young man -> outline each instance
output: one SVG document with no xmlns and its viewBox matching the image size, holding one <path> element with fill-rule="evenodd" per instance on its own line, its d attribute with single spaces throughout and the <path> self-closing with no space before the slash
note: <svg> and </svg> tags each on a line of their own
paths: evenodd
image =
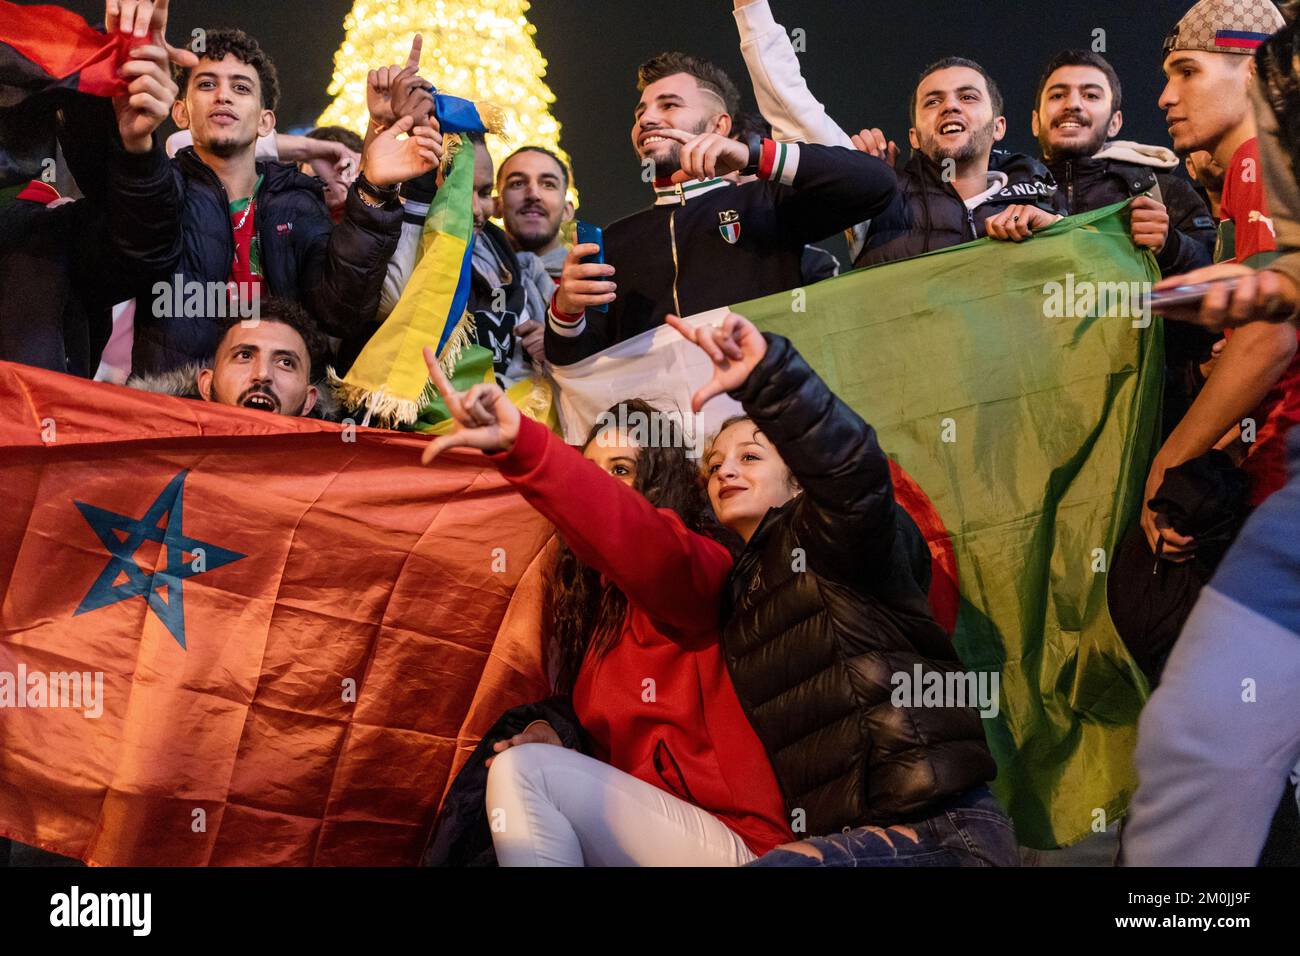
<svg viewBox="0 0 1300 956">
<path fill-rule="evenodd" d="M 489 220 L 501 206 L 494 194 L 493 161 L 481 134 L 471 134 L 475 156 L 473 210 L 474 232 L 470 291 L 466 309 L 473 318 L 476 342 L 493 353 L 494 374 L 503 390 L 541 370 L 545 358 L 543 350 L 545 314 L 555 287 L 540 258 L 532 252 L 515 250 L 506 232 Z M 385 317 L 395 307 L 415 267 L 425 219 L 439 183 L 435 172 L 407 183 L 402 192 L 406 201 L 401 241 L 388 266 L 379 313 Z"/>
<path fill-rule="evenodd" d="M 327 389 L 316 384 L 323 379 L 328 344 L 302 307 L 286 300 L 272 299 L 262 303 L 260 320 L 246 322 L 235 316 L 220 321 L 220 337 L 213 354 L 203 362 L 152 375 L 134 376 L 127 382 L 127 387 L 290 416 L 331 417 L 323 412 L 334 407 Z"/>
<path fill-rule="evenodd" d="M 1121 85 L 1116 72 L 1103 57 L 1090 51 L 1066 50 L 1050 59 L 1040 79 L 1030 126 L 1041 147 L 1043 159 L 1063 194 L 1070 215 L 1107 206 L 1133 197 L 1131 226 L 1134 243 L 1153 250 L 1163 275 L 1175 275 L 1209 264 L 1215 240 L 1215 226 L 1208 209 L 1188 182 L 1172 174 L 1179 162 L 1175 153 L 1161 147 L 1114 140 L 1123 126 Z"/>
<path fill-rule="evenodd" d="M 558 280 L 568 251 L 559 235 L 562 223 L 573 220 L 575 211 L 567 197 L 570 181 L 569 169 L 556 154 L 541 146 L 522 146 L 503 161 L 497 175 L 496 217 L 501 219 L 512 247 L 517 251 L 538 255 L 551 279 Z"/>
<path fill-rule="evenodd" d="M 896 260 L 963 243 L 983 236 L 1020 241 L 1058 218 L 1065 206 L 1056 200 L 1052 181 L 1044 166 L 1027 156 L 992 150 L 1005 133 L 1001 93 L 987 72 L 975 62 L 951 56 L 926 67 L 910 104 L 913 156 L 898 172 L 898 193 L 891 207 L 868 223 L 858 223 L 848 241 L 856 266 Z M 798 56 L 786 31 L 774 18 L 768 0 L 732 0 L 743 52 L 759 107 L 778 140 L 796 140 L 858 148 L 895 166 L 899 149 L 876 128 L 850 136 L 830 117 L 802 78 Z M 940 120 L 955 127 L 953 133 L 939 133 Z M 922 84 L 927 102 L 921 109 Z"/>
<path fill-rule="evenodd" d="M 1225 171 L 1222 214 L 1235 228 L 1235 262 L 1253 262 L 1276 248 L 1264 192 L 1249 92 L 1255 73 L 1253 51 L 1284 22 L 1269 0 L 1201 0 L 1184 16 L 1166 40 L 1163 68 L 1168 81 L 1160 100 L 1177 153 L 1206 150 Z M 1234 431 L 1240 428 L 1252 505 L 1258 505 L 1285 482 L 1284 434 L 1300 416 L 1300 364 L 1294 361 L 1298 342 L 1294 327 L 1258 320 L 1233 331 L 1198 396 L 1156 455 L 1145 489 L 1142 522 L 1151 549 L 1172 560 L 1186 560 L 1195 549 L 1195 541 L 1177 534 L 1148 507 L 1169 468 L 1197 457 L 1217 446 L 1231 445 Z"/>
<path fill-rule="evenodd" d="M 739 98 L 735 86 L 720 68 L 696 57 L 674 52 L 658 55 L 640 66 L 637 85 L 641 93 L 631 130 L 632 145 L 648 173 L 653 168 L 656 205 L 611 225 L 605 232 L 605 265 L 582 264 L 579 259 L 596 251 L 595 245 L 579 245 L 569 252 L 546 331 L 546 356 L 555 365 L 570 364 L 661 324 L 668 313 L 687 315 L 800 286 L 803 247 L 881 213 L 894 195 L 895 176 L 881 160 L 844 148 L 753 139 L 744 144 L 729 137 Z M 738 185 L 721 178 L 735 171 L 758 179 Z M 607 314 L 590 308 L 608 304 Z"/>
<path fill-rule="evenodd" d="M 395 185 L 433 167 L 440 155 L 440 139 L 431 127 L 414 128 L 410 116 L 383 131 L 367 146 L 362 173 L 349 190 L 342 221 L 334 228 L 322 199 L 320 183 L 288 166 L 256 162 L 257 137 L 274 129 L 278 87 L 274 66 L 255 41 L 239 30 L 207 30 L 204 51 L 197 65 L 177 73 L 180 96 L 173 108 L 175 122 L 193 133 L 194 146 L 181 150 L 173 161 L 174 187 L 182 197 L 183 252 L 176 276 L 160 277 L 209 289 L 231 282 L 255 303 L 263 293 L 305 303 L 329 334 L 343 336 L 361 329 L 374 318 L 387 259 L 396 243 L 402 212 Z M 172 315 L 155 300 L 153 308 L 137 308 L 132 366 L 138 374 L 178 367 L 209 354 L 220 332 L 215 315 Z"/>
</svg>

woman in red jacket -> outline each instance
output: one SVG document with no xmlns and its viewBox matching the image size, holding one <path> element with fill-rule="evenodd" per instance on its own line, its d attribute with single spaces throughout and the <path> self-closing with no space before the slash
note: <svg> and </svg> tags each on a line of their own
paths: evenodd
<svg viewBox="0 0 1300 956">
<path fill-rule="evenodd" d="M 638 462 L 649 457 L 636 441 L 638 428 L 596 430 L 581 455 L 542 426 L 522 417 L 497 386 L 479 383 L 463 394 L 453 390 L 427 348 L 425 361 L 459 429 L 434 440 L 423 456 L 426 464 L 449 447 L 481 448 L 530 504 L 552 521 L 577 559 L 601 574 L 611 587 L 602 599 L 622 602 L 626 609 L 613 631 L 587 635 L 587 647 L 561 647 L 561 684 L 566 660 L 579 663 L 572 675 L 572 701 L 581 725 L 594 742 L 598 760 L 562 747 L 553 729 L 540 721 L 497 747 L 488 776 L 487 807 L 498 863 L 508 865 L 739 865 L 792 838 L 784 803 L 766 752 L 740 706 L 719 650 L 719 600 L 733 561 L 728 551 L 713 539 L 690 530 L 676 511 L 655 507 L 633 488 Z M 677 448 L 651 448 L 687 455 L 681 442 Z"/>
</svg>

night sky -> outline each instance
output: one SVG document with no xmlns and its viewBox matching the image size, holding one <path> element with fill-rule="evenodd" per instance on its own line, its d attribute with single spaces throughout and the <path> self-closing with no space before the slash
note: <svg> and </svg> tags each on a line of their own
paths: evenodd
<svg viewBox="0 0 1300 956">
<path fill-rule="evenodd" d="M 805 31 L 807 49 L 800 57 L 809 86 L 840 125 L 852 132 L 866 125 L 880 126 L 906 150 L 907 104 L 921 66 L 951 53 L 977 59 L 995 76 L 1004 92 L 1009 130 L 1003 145 L 1023 152 L 1035 149 L 1028 122 L 1040 68 L 1053 53 L 1070 46 L 1090 47 L 1095 29 L 1105 30 L 1106 54 L 1122 77 L 1125 123 L 1120 137 L 1169 146 L 1157 100 L 1162 84 L 1159 50 L 1164 36 L 1193 0 L 1066 0 L 1052 3 L 1045 0 L 906 0 L 897 4 L 840 0 L 770 0 L 779 23 Z M 553 110 L 563 126 L 562 142 L 573 158 L 585 219 L 605 224 L 648 203 L 647 189 L 629 142 L 637 63 L 658 51 L 675 48 L 709 57 L 729 71 L 753 108 L 732 13 L 732 0 L 534 0 L 528 16 L 537 27 L 537 43 L 550 64 L 547 81 L 558 99 Z M 173 41 L 197 26 L 239 26 L 256 36 L 276 61 L 283 90 L 280 129 L 309 125 L 329 101 L 325 93 L 350 0 L 173 0 Z M 103 0 L 67 0 L 62 5 L 98 21 L 103 17 Z"/>
</svg>

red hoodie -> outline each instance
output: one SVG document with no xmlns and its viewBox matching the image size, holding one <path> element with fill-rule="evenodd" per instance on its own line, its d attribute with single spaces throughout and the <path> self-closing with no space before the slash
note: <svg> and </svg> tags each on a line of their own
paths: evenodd
<svg viewBox="0 0 1300 956">
<path fill-rule="evenodd" d="M 572 695 L 576 714 L 599 748 L 598 756 L 613 766 L 713 813 L 759 855 L 794 838 L 787 820 L 784 801 L 766 753 L 738 701 L 719 647 L 720 596 L 733 562 L 727 550 L 712 539 L 689 531 L 674 511 L 654 508 L 644 497 L 602 471 L 539 424 L 524 417 L 514 449 L 509 454 L 492 456 L 503 474 L 537 510 L 554 523 L 577 558 L 604 575 L 627 596 L 629 606 L 620 637 L 603 656 L 584 660 Z"/>
</svg>

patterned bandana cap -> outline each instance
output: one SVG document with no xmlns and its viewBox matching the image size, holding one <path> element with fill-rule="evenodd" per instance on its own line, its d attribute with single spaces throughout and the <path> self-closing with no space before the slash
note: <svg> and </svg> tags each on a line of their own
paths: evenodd
<svg viewBox="0 0 1300 956">
<path fill-rule="evenodd" d="M 1284 26 L 1284 20 L 1277 7 L 1269 0 L 1199 0 L 1182 18 L 1165 40 L 1163 51 L 1165 56 L 1175 50 L 1193 50 L 1251 55 L 1259 45 Z"/>
</svg>

